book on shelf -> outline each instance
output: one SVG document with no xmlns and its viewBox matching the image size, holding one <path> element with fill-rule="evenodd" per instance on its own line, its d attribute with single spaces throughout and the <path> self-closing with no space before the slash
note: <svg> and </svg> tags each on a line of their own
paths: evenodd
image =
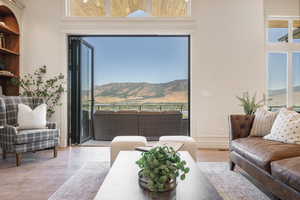
<svg viewBox="0 0 300 200">
<path fill-rule="evenodd" d="M 4 33 L 0 33 L 0 47 L 2 48 L 6 48 L 6 44 L 5 37 Z"/>
<path fill-rule="evenodd" d="M 0 70 L 0 76 L 8 76 L 12 77 L 15 75 L 11 72 L 6 70 Z"/>
</svg>

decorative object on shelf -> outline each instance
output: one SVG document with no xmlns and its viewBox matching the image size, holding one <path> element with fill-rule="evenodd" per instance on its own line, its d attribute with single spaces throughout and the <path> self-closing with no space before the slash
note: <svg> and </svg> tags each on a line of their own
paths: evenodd
<svg viewBox="0 0 300 200">
<path fill-rule="evenodd" d="M 5 70 L 0 70 L 0 76 L 14 77 L 14 74 L 12 72 Z"/>
<path fill-rule="evenodd" d="M 140 167 L 139 176 L 139 183 L 142 188 L 148 190 L 152 192 L 165 192 L 173 190 L 177 185 L 177 178 L 179 175 L 181 180 L 184 180 L 186 178 L 186 174 L 191 170 L 186 166 L 186 161 L 180 159 L 180 155 L 171 147 L 163 146 L 165 147 L 156 147 L 147 152 L 143 152 L 141 158 L 135 163 Z"/>
<path fill-rule="evenodd" d="M 263 95 L 263 99 L 262 99 L 258 101 L 256 99 L 256 93 L 251 97 L 249 93 L 250 92 L 244 92 L 240 98 L 240 96 L 236 96 L 237 99 L 241 102 L 240 106 L 242 106 L 246 115 L 253 115 L 255 113 L 257 109 L 265 105 L 266 101 L 266 97 L 264 93 Z"/>
<path fill-rule="evenodd" d="M 47 105 L 47 117 L 50 118 L 55 112 L 55 108 L 60 105 L 61 105 L 60 100 L 60 99 L 62 95 L 65 91 L 64 86 L 64 79 L 65 79 L 63 74 L 56 75 L 51 78 L 46 79 L 47 69 L 46 65 L 42 67 L 38 68 L 33 74 L 26 74 L 21 78 L 13 78 L 12 81 L 13 84 L 19 86 L 21 89 L 21 93 L 20 91 L 21 96 L 33 97 L 37 97 L 42 98 Z"/>
<path fill-rule="evenodd" d="M 6 48 L 6 42 L 4 33 L 0 33 L 0 47 L 2 48 Z"/>
</svg>

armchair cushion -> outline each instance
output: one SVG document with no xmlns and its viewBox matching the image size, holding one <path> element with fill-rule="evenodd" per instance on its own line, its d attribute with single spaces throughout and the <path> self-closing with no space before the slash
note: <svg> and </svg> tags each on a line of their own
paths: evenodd
<svg viewBox="0 0 300 200">
<path fill-rule="evenodd" d="M 57 139 L 59 136 L 59 131 L 56 129 L 37 129 L 33 130 L 20 130 L 15 137 L 15 144 L 19 144 L 32 143 L 40 141 L 43 141 Z"/>
</svg>

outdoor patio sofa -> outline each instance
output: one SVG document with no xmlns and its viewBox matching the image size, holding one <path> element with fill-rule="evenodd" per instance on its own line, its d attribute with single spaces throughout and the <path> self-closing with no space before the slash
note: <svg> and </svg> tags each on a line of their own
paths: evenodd
<svg viewBox="0 0 300 200">
<path fill-rule="evenodd" d="M 182 118 L 182 113 L 178 111 L 158 112 L 151 112 L 143 111 L 139 112 L 135 111 L 96 111 L 93 118 L 94 122 L 94 134 L 96 140 L 106 140 L 110 141 L 117 136 L 145 136 L 149 140 L 158 140 L 160 136 L 177 135 L 186 135 L 187 131 L 183 131 L 183 128 L 186 127 L 185 121 Z"/>
</svg>

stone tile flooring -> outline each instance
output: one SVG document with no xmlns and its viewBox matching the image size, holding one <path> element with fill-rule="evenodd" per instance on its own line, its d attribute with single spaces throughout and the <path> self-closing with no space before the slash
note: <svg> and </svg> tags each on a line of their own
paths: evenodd
<svg viewBox="0 0 300 200">
<path fill-rule="evenodd" d="M 67 180 L 88 161 L 109 161 L 110 155 L 109 151 L 110 151 L 109 147 L 68 147 L 70 148 L 60 149 L 58 153 L 58 157 L 54 159 L 52 150 L 33 153 L 27 153 L 23 155 L 21 167 L 15 167 L 15 154 L 8 154 L 7 160 L 0 159 L 0 200 L 46 200 Z M 198 161 L 207 162 L 220 162 L 228 160 L 228 151 L 199 150 L 198 155 Z"/>
</svg>

